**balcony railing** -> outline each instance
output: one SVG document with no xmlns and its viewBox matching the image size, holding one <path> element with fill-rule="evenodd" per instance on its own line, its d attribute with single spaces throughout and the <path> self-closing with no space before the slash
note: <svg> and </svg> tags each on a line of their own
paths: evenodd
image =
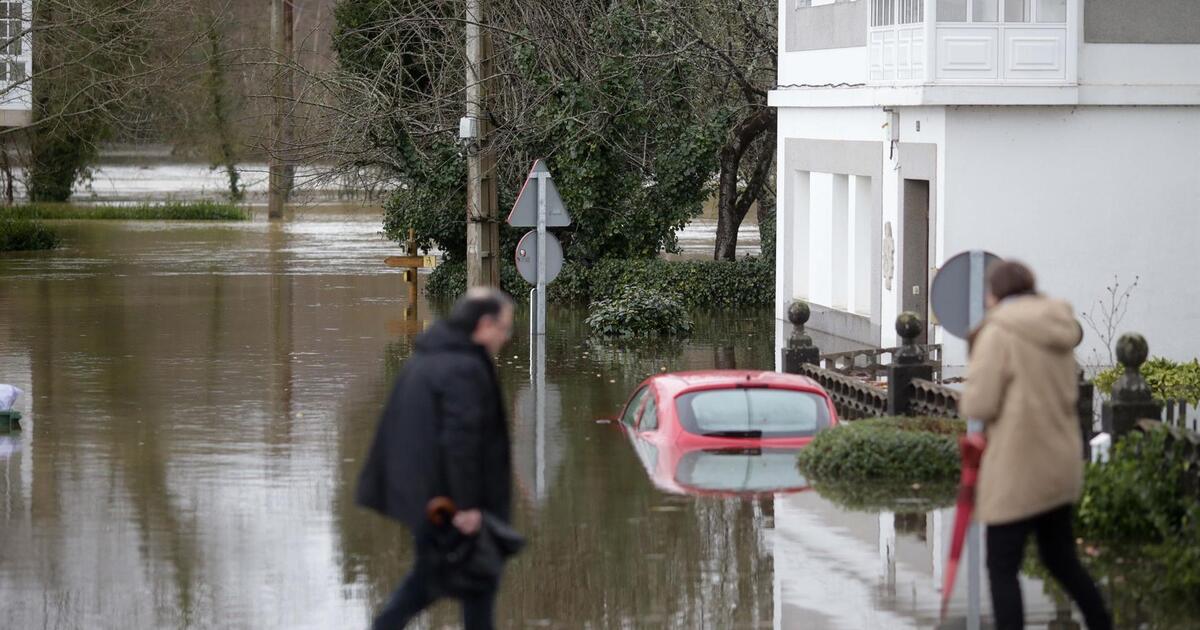
<svg viewBox="0 0 1200 630">
<path fill-rule="evenodd" d="M 873 84 L 1069 84 L 1075 79 L 1073 47 L 1078 26 L 1072 22 L 1078 0 L 869 0 L 868 79 Z"/>
</svg>

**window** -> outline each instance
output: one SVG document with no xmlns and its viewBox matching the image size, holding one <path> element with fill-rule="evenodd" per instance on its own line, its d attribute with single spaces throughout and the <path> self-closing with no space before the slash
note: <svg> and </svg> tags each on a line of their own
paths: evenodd
<svg viewBox="0 0 1200 630">
<path fill-rule="evenodd" d="M 1067 15 L 1067 0 L 1038 0 L 1037 5 L 1037 21 L 1040 23 L 1065 23 Z"/>
<path fill-rule="evenodd" d="M 22 2 L 0 2 L 0 42 L 4 45 L 3 54 L 16 56 L 22 54 L 22 36 L 24 31 L 22 17 Z"/>
<path fill-rule="evenodd" d="M 999 7 L 1000 0 L 972 0 L 972 21 L 979 23 L 993 23 L 998 21 Z"/>
<path fill-rule="evenodd" d="M 1005 0 L 1005 21 L 1011 23 L 1023 23 L 1031 21 L 1032 6 L 1031 6 L 1032 0 Z"/>
<path fill-rule="evenodd" d="M 644 386 L 632 396 L 625 409 L 621 418 L 621 422 L 628 426 L 633 427 L 637 416 L 637 413 L 650 388 Z"/>
<path fill-rule="evenodd" d="M 807 437 L 828 426 L 830 422 L 826 399 L 818 394 L 790 390 L 754 388 L 736 388 L 685 393 L 677 398 L 677 409 L 682 427 L 694 434 L 723 437 L 770 438 Z"/>
<path fill-rule="evenodd" d="M 966 22 L 968 14 L 968 0 L 938 0 L 937 5 L 937 20 L 940 22 Z"/>
<path fill-rule="evenodd" d="M 655 397 L 652 395 L 647 397 L 644 411 L 642 412 L 638 427 L 638 431 L 653 431 L 658 429 L 658 422 Z"/>
</svg>

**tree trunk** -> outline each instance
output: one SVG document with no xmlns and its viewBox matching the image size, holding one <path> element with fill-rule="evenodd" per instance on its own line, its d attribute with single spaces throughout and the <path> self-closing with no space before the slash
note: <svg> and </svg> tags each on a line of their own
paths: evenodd
<svg viewBox="0 0 1200 630">
<path fill-rule="evenodd" d="M 757 107 L 732 130 L 730 138 L 722 148 L 719 159 L 718 204 L 718 223 L 714 256 L 715 260 L 735 260 L 738 230 L 750 208 L 758 199 L 769 176 L 769 171 L 774 159 L 775 125 L 776 116 L 773 108 Z M 745 188 L 739 192 L 739 183 L 742 161 L 749 147 L 761 137 L 766 144 L 759 153 L 757 162 Z"/>
</svg>

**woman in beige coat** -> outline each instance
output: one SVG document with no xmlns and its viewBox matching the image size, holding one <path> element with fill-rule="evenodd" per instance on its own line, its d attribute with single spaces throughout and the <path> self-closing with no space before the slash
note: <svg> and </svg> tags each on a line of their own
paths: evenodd
<svg viewBox="0 0 1200 630">
<path fill-rule="evenodd" d="M 1034 533 L 1043 565 L 1058 580 L 1083 612 L 1089 630 L 1108 630 L 1113 625 L 1098 589 L 1078 560 L 1072 528 L 1072 506 L 1079 498 L 1082 485 L 1082 438 L 1076 413 L 1077 375 L 1073 351 L 1083 334 L 1069 304 L 1037 294 L 1033 273 L 1021 263 L 1000 262 L 989 271 L 988 315 L 972 335 L 966 389 L 960 405 L 965 416 L 985 422 L 987 443 L 981 465 L 976 501 L 977 520 L 987 525 L 987 561 L 996 626 L 1000 630 L 1024 627 L 1023 607 L 1018 578 L 1028 535 Z"/>
</svg>

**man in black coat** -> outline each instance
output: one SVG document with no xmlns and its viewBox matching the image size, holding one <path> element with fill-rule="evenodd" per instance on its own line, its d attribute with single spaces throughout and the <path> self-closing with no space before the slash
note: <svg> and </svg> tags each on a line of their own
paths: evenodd
<svg viewBox="0 0 1200 630">
<path fill-rule="evenodd" d="M 415 340 L 415 353 L 405 362 L 380 420 L 375 439 L 359 479 L 357 503 L 408 525 L 416 540 L 416 565 L 374 622 L 375 630 L 395 630 L 403 627 L 440 596 L 431 582 L 432 534 L 425 508 L 433 497 L 449 497 L 457 509 L 452 525 L 468 537 L 479 533 L 485 512 L 507 523 L 511 515 L 511 458 L 507 421 L 493 358 L 511 338 L 514 304 L 506 294 L 496 289 L 472 289 L 456 304 L 448 318 L 437 323 Z M 468 630 L 491 629 L 497 585 L 480 593 L 462 597 L 464 625 Z"/>
</svg>

